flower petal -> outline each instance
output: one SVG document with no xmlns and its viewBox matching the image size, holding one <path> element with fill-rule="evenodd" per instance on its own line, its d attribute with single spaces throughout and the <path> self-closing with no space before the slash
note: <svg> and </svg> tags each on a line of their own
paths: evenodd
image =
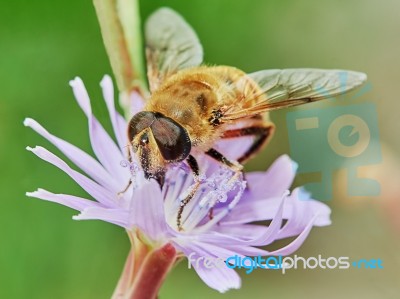
<svg viewBox="0 0 400 299">
<path fill-rule="evenodd" d="M 143 110 L 145 105 L 145 101 L 143 97 L 136 91 L 131 91 L 133 92 L 124 92 L 120 93 L 120 99 L 119 97 L 120 106 L 124 109 L 125 113 L 125 117 L 128 119 L 132 117 L 137 113 Z M 146 94 L 144 98 L 148 98 L 148 94 Z M 142 93 L 145 90 L 141 90 Z"/>
<path fill-rule="evenodd" d="M 249 238 L 249 236 L 244 235 L 239 237 L 229 236 L 225 236 L 225 241 L 227 245 L 232 244 L 254 246 L 262 246 L 267 245 L 271 243 L 276 240 L 277 232 L 280 230 L 282 222 L 282 216 L 284 203 L 284 199 L 282 197 L 280 204 L 275 211 L 275 214 L 269 226 L 266 227 L 264 232 L 255 238 Z M 218 238 L 220 238 L 220 244 L 222 244 L 222 238 L 216 235 L 203 235 L 201 237 L 203 241 L 214 242 L 214 243 L 218 242 Z M 223 223 L 223 221 L 220 222 Z"/>
<path fill-rule="evenodd" d="M 222 222 L 220 222 L 219 225 L 215 226 L 214 231 L 215 231 L 223 235 L 227 235 L 231 236 L 235 238 L 243 238 L 244 236 L 249 239 L 254 239 L 259 237 L 264 233 L 266 229 L 266 225 L 245 224 L 239 223 L 241 224 L 233 224 Z"/>
<path fill-rule="evenodd" d="M 196 236 L 196 241 L 192 241 L 189 245 L 194 245 L 202 247 L 209 252 L 214 254 L 215 256 L 226 259 L 228 257 L 235 255 L 237 255 L 241 257 L 259 255 L 264 255 L 268 253 L 267 251 L 253 246 L 250 241 L 246 244 L 237 240 L 228 235 L 216 234 L 213 232 L 209 232 L 209 233 Z"/>
<path fill-rule="evenodd" d="M 139 93 L 135 91 L 132 91 L 130 95 L 130 104 L 131 109 L 130 111 L 132 116 L 139 112 L 143 110 L 145 106 L 145 100 L 141 97 Z"/>
<path fill-rule="evenodd" d="M 130 217 L 134 223 L 134 225 L 140 228 L 147 236 L 153 240 L 160 241 L 168 231 L 167 225 L 164 212 L 164 208 L 162 194 L 158 184 L 154 179 L 149 181 L 143 181 L 142 185 L 135 189 L 132 198 L 131 213 Z"/>
<path fill-rule="evenodd" d="M 283 155 L 274 162 L 266 172 L 254 172 L 246 173 L 246 179 L 248 183 L 248 192 L 245 193 L 240 204 L 246 204 L 247 200 L 254 200 L 272 197 L 280 197 L 283 192 L 289 189 L 294 179 L 297 168 L 297 164 L 292 161 L 287 155 Z"/>
<path fill-rule="evenodd" d="M 303 229 L 301 233 L 297 236 L 298 237 L 289 244 L 284 247 L 274 251 L 269 252 L 270 255 L 289 255 L 291 254 L 300 248 L 300 247 L 304 242 L 312 228 L 315 220 L 317 216 L 312 219 L 309 222 Z"/>
<path fill-rule="evenodd" d="M 214 146 L 216 150 L 220 151 L 226 157 L 231 160 L 236 160 L 245 154 L 255 141 L 256 136 L 240 136 L 240 137 L 220 139 Z M 250 119 L 244 119 L 246 120 L 239 121 L 234 124 L 230 124 L 225 130 L 231 130 L 248 127 L 250 126 L 254 126 L 254 120 Z"/>
<path fill-rule="evenodd" d="M 198 232 L 204 232 L 211 229 L 214 226 L 223 219 L 228 214 L 234 209 L 242 197 L 243 191 L 244 191 L 246 187 L 246 181 L 242 181 L 235 185 L 236 186 L 238 190 L 235 194 L 233 199 L 226 205 L 222 208 L 217 210 L 219 211 L 215 213 L 215 214 L 212 219 L 211 219 L 207 222 L 197 227 L 196 230 Z M 229 191 L 232 191 L 232 189 L 229 189 Z"/>
<path fill-rule="evenodd" d="M 271 198 L 266 198 L 262 200 L 253 201 L 249 202 L 245 205 L 239 203 L 222 221 L 225 225 L 234 224 L 240 224 L 252 222 L 257 221 L 270 220 L 276 215 L 276 211 L 282 201 L 282 197 L 275 197 Z M 288 213 L 287 208 L 285 211 Z"/>
<path fill-rule="evenodd" d="M 304 225 L 316 214 L 320 215 L 315 225 L 320 226 L 330 225 L 330 221 L 329 217 L 330 213 L 330 209 L 324 204 L 310 198 L 306 199 L 303 197 L 307 195 L 301 195 L 304 199 L 300 199 L 300 189 L 296 188 L 288 198 L 285 204 L 283 212 L 283 218 L 291 221 L 296 217 L 300 217 L 302 218 L 295 222 L 299 223 L 301 221 Z M 258 221 L 270 220 L 274 217 L 277 207 L 281 204 L 282 198 L 275 197 L 273 198 L 266 198 L 254 201 L 247 202 L 246 205 L 239 203 L 233 211 L 223 219 L 224 225 L 233 224 L 240 224 Z"/>
<path fill-rule="evenodd" d="M 109 173 L 117 179 L 121 184 L 121 190 L 128 183 L 130 175 L 129 170 L 126 168 L 121 167 L 120 163 L 125 159 L 121 151 L 107 133 L 103 127 L 92 114 L 89 97 L 81 79 L 77 77 L 73 80 L 70 83 L 78 103 L 88 118 L 89 126 L 89 134 L 93 150 L 101 163 Z"/>
<path fill-rule="evenodd" d="M 127 128 L 127 124 L 123 117 L 116 111 L 115 107 L 114 94 L 114 90 L 112 81 L 110 76 L 105 75 L 102 80 L 100 84 L 102 88 L 103 94 L 108 110 L 110 118 L 116 138 L 120 148 L 122 151 L 127 147 L 128 141 L 126 132 Z"/>
<path fill-rule="evenodd" d="M 70 208 L 80 211 L 90 207 L 95 207 L 99 206 L 99 203 L 94 201 L 71 195 L 61 194 L 55 194 L 43 189 L 38 189 L 37 191 L 31 192 L 27 192 L 26 195 L 30 197 L 35 197 L 40 199 L 49 201 L 61 204 Z"/>
<path fill-rule="evenodd" d="M 112 176 L 105 170 L 101 164 L 92 157 L 77 147 L 51 134 L 45 129 L 37 122 L 29 117 L 24 120 L 24 125 L 31 128 L 49 141 L 54 145 L 76 165 L 91 177 L 97 182 L 106 188 L 112 190 L 116 192 L 120 191 L 119 186 Z"/>
<path fill-rule="evenodd" d="M 251 146 L 254 141 L 254 138 L 249 136 L 243 136 L 239 138 L 225 139 L 223 139 L 219 140 L 214 146 L 215 149 L 220 152 L 227 158 L 231 160 L 236 160 L 245 154 L 246 150 Z"/>
<path fill-rule="evenodd" d="M 279 238 L 284 238 L 293 236 L 297 235 L 302 232 L 312 219 L 313 225 L 318 226 L 323 226 L 331 224 L 330 215 L 331 211 L 328 206 L 320 202 L 310 199 L 305 201 L 304 197 L 310 195 L 303 192 L 302 188 L 296 188 L 293 192 L 291 197 L 287 199 L 291 209 L 288 209 L 287 222 L 283 228 L 279 232 L 277 236 Z"/>
<path fill-rule="evenodd" d="M 100 220 L 114 224 L 122 227 L 126 229 L 130 229 L 129 215 L 128 211 L 120 209 L 115 209 L 96 207 L 89 207 L 81 212 L 79 215 L 73 216 L 73 220 Z"/>
<path fill-rule="evenodd" d="M 241 285 L 241 281 L 240 277 L 234 270 L 229 268 L 225 264 L 220 267 L 215 266 L 211 268 L 206 267 L 203 262 L 191 262 L 191 264 L 201 279 L 210 287 L 222 293 L 226 292 L 230 289 L 239 289 Z M 192 253 L 196 253 L 198 257 L 204 257 L 202 258 L 211 257 L 224 258 L 235 254 L 221 248 L 220 247 L 221 251 L 216 252 L 213 250 L 212 252 L 206 249 L 207 244 L 200 246 L 194 244 L 183 246 L 176 244 L 175 246 L 179 248 L 188 258 Z"/>
<path fill-rule="evenodd" d="M 89 194 L 98 201 L 106 206 L 113 207 L 117 206 L 116 202 L 112 199 L 117 196 L 111 192 L 82 174 L 72 169 L 61 159 L 49 151 L 42 147 L 37 147 L 33 148 L 27 147 L 27 150 L 31 151 L 40 158 L 52 164 L 62 170 L 67 174 L 74 180 Z"/>
</svg>

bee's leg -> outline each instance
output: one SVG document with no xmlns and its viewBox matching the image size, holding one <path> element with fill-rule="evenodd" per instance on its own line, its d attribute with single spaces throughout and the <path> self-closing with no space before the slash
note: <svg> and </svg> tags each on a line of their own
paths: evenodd
<svg viewBox="0 0 400 299">
<path fill-rule="evenodd" d="M 213 148 L 212 148 L 205 153 L 217 161 L 225 165 L 235 172 L 235 174 L 229 179 L 228 184 L 231 184 L 235 182 L 239 177 L 242 173 L 243 166 L 238 163 L 235 161 L 231 161 L 224 156 L 219 152 Z M 214 210 L 213 207 L 211 207 L 208 215 L 210 220 L 212 220 L 214 216 L 213 214 Z"/>
<path fill-rule="evenodd" d="M 130 179 L 126 187 L 121 191 L 117 193 L 117 196 L 120 197 L 127 191 L 132 184 L 132 179 Z"/>
<path fill-rule="evenodd" d="M 242 173 L 243 166 L 237 162 L 236 161 L 232 161 L 228 159 L 222 154 L 213 148 L 211 148 L 205 153 L 208 155 L 213 158 L 217 161 L 225 165 L 235 172 L 235 173 L 230 179 L 227 184 L 229 184 L 237 180 Z"/>
<path fill-rule="evenodd" d="M 197 162 L 195 158 L 191 155 L 189 155 L 186 160 L 193 173 L 193 174 L 195 181 L 198 181 L 199 177 L 199 167 Z"/>
<path fill-rule="evenodd" d="M 181 201 L 177 216 L 177 226 L 179 231 L 183 230 L 182 229 L 182 216 L 184 209 L 193 197 L 197 191 L 200 185 L 199 174 L 199 167 L 197 162 L 195 158 L 191 155 L 190 154 L 186 160 L 193 173 L 195 183 L 189 194 L 187 195 L 185 199 Z"/>
<path fill-rule="evenodd" d="M 251 126 L 237 129 L 229 130 L 224 132 L 221 138 L 227 139 L 228 138 L 236 138 L 244 136 L 255 136 L 255 139 L 253 143 L 250 147 L 242 156 L 238 158 L 238 163 L 242 164 L 251 158 L 266 145 L 273 133 L 274 129 L 274 125 L 271 123 L 260 123 Z"/>
<path fill-rule="evenodd" d="M 222 154 L 213 148 L 211 148 L 205 153 L 209 156 L 228 167 L 232 170 L 236 172 L 240 172 L 242 169 L 243 168 L 242 165 L 241 165 L 235 161 L 231 161 L 228 159 Z"/>
<path fill-rule="evenodd" d="M 127 191 L 132 184 L 132 178 L 130 177 L 129 181 L 126 187 L 121 191 L 117 193 L 117 196 L 120 197 Z M 132 163 L 132 159 L 131 152 L 129 146 L 127 148 L 127 158 L 130 165 Z"/>
</svg>

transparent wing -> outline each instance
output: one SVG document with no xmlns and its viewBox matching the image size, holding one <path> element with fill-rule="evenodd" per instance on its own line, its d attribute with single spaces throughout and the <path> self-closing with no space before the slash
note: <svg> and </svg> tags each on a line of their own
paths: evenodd
<svg viewBox="0 0 400 299">
<path fill-rule="evenodd" d="M 203 59 L 203 49 L 195 32 L 185 20 L 174 11 L 168 8 L 161 8 L 152 14 L 148 19 L 145 25 L 145 33 L 146 51 L 148 70 L 148 77 L 150 85 L 150 89 L 153 91 L 168 77 L 175 73 L 179 70 L 201 64 Z"/>
<path fill-rule="evenodd" d="M 288 107 L 300 105 L 336 96 L 347 92 L 355 88 L 367 80 L 367 76 L 363 73 L 351 71 L 339 70 L 305 69 L 287 69 L 281 70 L 265 70 L 249 74 L 235 83 L 241 92 L 241 97 L 237 104 L 227 108 L 224 117 L 225 120 L 230 120 L 248 117 L 268 111 Z"/>
</svg>

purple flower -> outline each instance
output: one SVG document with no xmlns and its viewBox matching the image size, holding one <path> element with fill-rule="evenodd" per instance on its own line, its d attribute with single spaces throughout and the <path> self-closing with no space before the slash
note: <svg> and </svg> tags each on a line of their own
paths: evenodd
<svg viewBox="0 0 400 299">
<path fill-rule="evenodd" d="M 125 152 L 128 142 L 126 134 L 127 122 L 114 108 L 114 92 L 111 77 L 105 76 L 101 84 L 117 143 L 107 133 L 92 113 L 88 94 L 80 78 L 73 79 L 70 83 L 78 103 L 88 118 L 90 141 L 97 160 L 75 146 L 51 134 L 33 119 L 26 119 L 24 124 L 37 132 L 53 144 L 87 175 L 73 169 L 60 158 L 43 147 L 27 148 L 31 152 L 65 172 L 83 188 L 93 200 L 65 194 L 57 194 L 41 189 L 27 193 L 28 196 L 59 203 L 79 211 L 79 215 L 72 217 L 76 220 L 98 219 L 118 225 L 126 229 L 130 235 L 140 236 L 141 242 L 153 248 L 159 248 L 170 243 L 180 255 L 188 256 L 192 254 L 205 257 L 226 258 L 230 256 L 287 255 L 295 252 L 304 241 L 313 226 L 324 226 L 330 224 L 330 210 L 325 204 L 309 199 L 309 195 L 303 189 L 297 188 L 289 195 L 288 190 L 294 178 L 296 166 L 287 156 L 282 156 L 265 172 L 256 172 L 246 173 L 245 180 L 241 177 L 234 179 L 231 171 L 200 155 L 196 156 L 202 171 L 201 186 L 199 190 L 185 208 L 182 215 L 182 230 L 177 230 L 177 215 L 182 201 L 193 186 L 194 182 L 191 173 L 183 163 L 173 166 L 167 171 L 165 183 L 162 190 L 155 180 L 146 180 L 138 162 L 128 163 Z M 240 287 L 240 277 L 234 270 L 227 267 L 210 269 L 199 263 L 193 263 L 196 272 L 207 285 L 221 292 Z M 226 140 L 217 144 L 218 148 L 231 158 L 238 156 L 243 143 Z M 267 251 L 261 247 L 271 244 L 277 239 L 297 236 L 289 245 L 274 251 Z M 124 193 L 118 193 L 125 188 L 131 177 L 134 184 Z M 136 112 L 140 110 L 141 99 L 135 97 Z M 253 224 L 257 221 L 271 220 L 269 225 Z"/>
</svg>

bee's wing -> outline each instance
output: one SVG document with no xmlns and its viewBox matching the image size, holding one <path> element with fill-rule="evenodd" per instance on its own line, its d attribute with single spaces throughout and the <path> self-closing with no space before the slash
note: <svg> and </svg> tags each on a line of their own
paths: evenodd
<svg viewBox="0 0 400 299">
<path fill-rule="evenodd" d="M 249 117 L 272 110 L 288 107 L 300 105 L 332 97 L 349 91 L 365 82 L 367 77 L 364 73 L 351 71 L 339 70 L 305 69 L 288 69 L 278 70 L 265 70 L 253 73 L 247 75 L 247 78 L 241 78 L 235 83 L 241 94 L 240 100 L 234 105 L 227 108 L 224 116 L 224 120 L 232 120 Z M 259 86 L 254 86 L 255 82 Z"/>
<path fill-rule="evenodd" d="M 203 49 L 195 32 L 186 22 L 182 17 L 172 10 L 168 8 L 161 8 L 151 15 L 148 19 L 145 25 L 145 33 L 146 53 L 148 69 L 148 77 L 150 85 L 150 89 L 153 91 L 169 76 L 175 73 L 179 70 L 201 64 L 203 59 Z"/>
</svg>

